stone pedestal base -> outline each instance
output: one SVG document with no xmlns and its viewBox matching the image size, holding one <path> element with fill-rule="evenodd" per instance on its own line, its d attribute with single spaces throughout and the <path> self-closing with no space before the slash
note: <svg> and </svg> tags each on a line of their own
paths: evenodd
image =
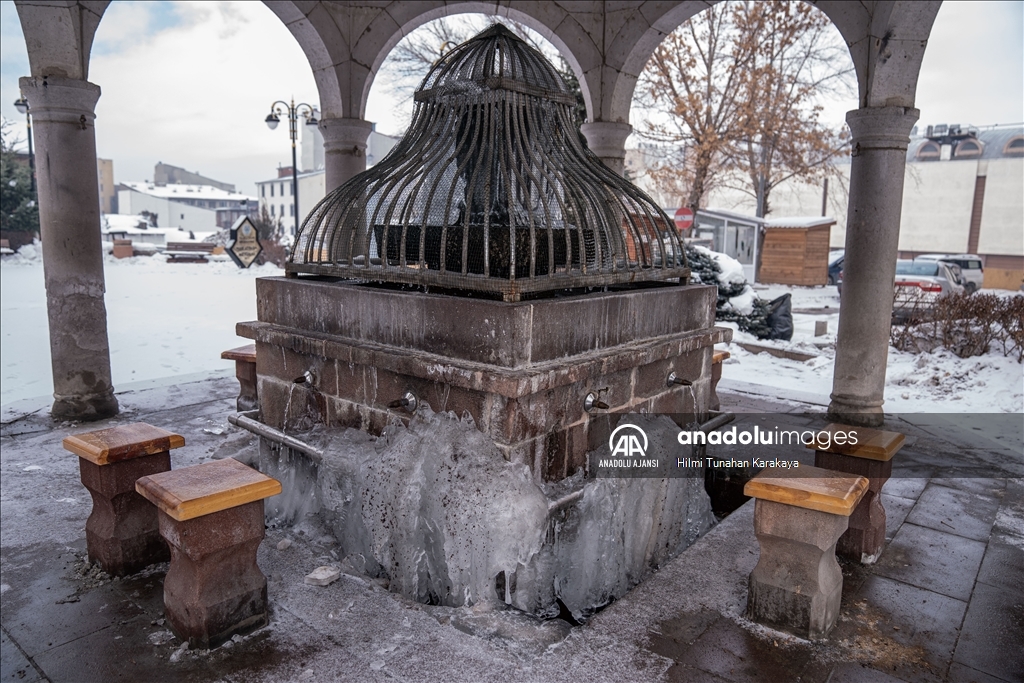
<svg viewBox="0 0 1024 683">
<path fill-rule="evenodd" d="M 159 516 L 160 532 L 171 548 L 171 564 L 164 582 L 164 598 L 166 618 L 171 628 L 178 637 L 189 642 L 190 647 L 206 649 L 219 646 L 234 635 L 247 633 L 268 623 L 267 581 L 256 562 L 256 553 L 264 534 L 264 503 L 260 500 L 183 521 L 177 521 L 160 509 Z"/>
<path fill-rule="evenodd" d="M 755 508 L 755 531 L 760 547 L 760 558 L 749 578 L 748 618 L 804 638 L 816 639 L 825 638 L 835 625 L 839 612 L 843 580 L 841 571 L 834 554 L 837 540 L 847 528 L 848 517 L 759 499 Z"/>
<path fill-rule="evenodd" d="M 865 564 L 872 564 L 878 559 L 884 547 L 886 527 L 886 514 L 880 499 L 881 489 L 891 475 L 892 460 L 881 461 L 821 451 L 816 451 L 815 466 L 865 477 L 869 480 L 869 486 L 864 496 L 849 518 L 849 528 L 837 542 L 836 553 L 845 558 Z"/>
<path fill-rule="evenodd" d="M 256 357 L 256 349 L 254 344 L 222 352 L 220 358 L 235 361 L 236 377 L 239 381 L 240 391 L 236 403 L 237 411 L 242 412 L 254 410 L 259 407 L 257 386 Z"/>
<path fill-rule="evenodd" d="M 169 559 L 168 549 L 159 533 L 156 509 L 135 491 L 135 482 L 140 477 L 171 470 L 169 451 L 165 451 L 103 465 L 98 465 L 79 457 L 82 484 L 90 491 L 93 502 L 92 511 L 86 523 L 87 550 L 90 561 L 97 563 L 109 574 L 122 576 L 136 572 L 151 564 Z"/>
</svg>

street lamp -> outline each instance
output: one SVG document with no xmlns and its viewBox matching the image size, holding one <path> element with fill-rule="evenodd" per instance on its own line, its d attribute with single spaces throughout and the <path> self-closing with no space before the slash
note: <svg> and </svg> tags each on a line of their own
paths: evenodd
<svg viewBox="0 0 1024 683">
<path fill-rule="evenodd" d="M 294 222 L 293 235 L 297 234 L 299 218 L 296 151 L 297 125 L 299 114 L 304 117 L 308 126 L 316 126 L 318 122 L 313 107 L 305 103 L 295 104 L 293 98 L 290 104 L 278 100 L 272 104 L 270 113 L 264 121 L 271 130 L 275 130 L 280 120 L 280 116 L 287 113 L 288 118 L 292 152 L 292 181 Z"/>
<path fill-rule="evenodd" d="M 33 196 L 36 190 L 35 183 L 33 140 L 30 110 L 28 101 L 22 96 L 13 103 L 15 107 L 21 114 L 25 114 L 26 118 L 30 174 L 30 185 Z"/>
</svg>

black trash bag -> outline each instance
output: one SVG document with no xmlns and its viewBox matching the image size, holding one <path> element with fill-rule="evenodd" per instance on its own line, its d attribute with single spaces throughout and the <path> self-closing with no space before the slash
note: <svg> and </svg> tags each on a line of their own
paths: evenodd
<svg viewBox="0 0 1024 683">
<path fill-rule="evenodd" d="M 792 338 L 794 329 L 792 311 L 791 294 L 787 293 L 775 299 L 768 303 L 768 311 L 767 322 L 770 332 L 768 339 L 772 339 L 788 341 Z"/>
</svg>

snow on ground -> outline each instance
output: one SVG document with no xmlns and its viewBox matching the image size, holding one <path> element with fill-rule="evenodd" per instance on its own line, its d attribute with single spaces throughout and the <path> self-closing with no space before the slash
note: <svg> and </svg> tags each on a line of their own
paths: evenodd
<svg viewBox="0 0 1024 683">
<path fill-rule="evenodd" d="M 248 342 L 235 336 L 235 322 L 256 319 L 254 278 L 281 274 L 282 270 L 270 265 L 240 271 L 230 260 L 203 264 L 169 264 L 159 255 L 118 260 L 106 256 L 107 306 L 114 388 L 124 388 L 125 383 L 231 368 L 219 352 Z M 961 359 L 945 351 L 916 355 L 890 349 L 884 407 L 887 412 L 1024 412 L 1024 371 L 1021 364 L 996 352 L 980 357 Z M 793 296 L 795 334 L 791 342 L 763 341 L 736 331 L 734 340 L 791 349 L 817 356 L 805 363 L 746 351 L 735 344 L 728 346 L 732 356 L 723 368 L 723 379 L 742 381 L 747 388 L 776 397 L 781 390 L 815 395 L 825 405 L 831 392 L 840 299 L 835 287 L 753 286 L 757 296 L 769 300 L 788 292 Z M 42 262 L 31 245 L 4 259 L 0 268 L 1 392 L 0 404 L 52 393 Z M 815 321 L 827 321 L 828 334 L 814 338 Z"/>
<path fill-rule="evenodd" d="M 240 270 L 229 259 L 202 264 L 166 263 L 161 255 L 117 259 L 105 256 L 106 303 L 114 389 L 122 389 L 127 383 L 201 372 L 231 370 L 231 363 L 220 359 L 221 351 L 251 342 L 235 335 L 235 322 L 256 319 L 255 277 L 280 275 L 284 272 L 272 264 Z M 52 388 L 46 306 L 42 263 L 34 246 L 25 246 L 14 256 L 4 257 L 0 270 L 0 378 L 0 404 L 52 394 Z"/>
<path fill-rule="evenodd" d="M 889 348 L 884 408 L 888 413 L 937 412 L 984 413 L 1024 412 L 1024 366 L 995 349 L 984 356 L 962 359 L 941 348 L 932 353 L 914 354 Z M 752 335 L 735 330 L 734 323 L 717 323 L 733 327 L 735 341 L 775 347 L 816 355 L 813 359 L 804 362 L 751 353 L 734 344 L 728 345 L 731 356 L 723 367 L 723 380 L 739 380 L 768 395 L 775 389 L 814 395 L 822 405 L 827 405 L 831 393 L 839 315 L 839 296 L 835 287 L 794 287 L 779 285 L 755 285 L 754 290 L 760 298 L 770 300 L 785 293 L 791 293 L 794 312 L 794 335 L 790 342 L 759 340 Z M 827 335 L 814 337 L 815 321 L 827 321 Z"/>
</svg>

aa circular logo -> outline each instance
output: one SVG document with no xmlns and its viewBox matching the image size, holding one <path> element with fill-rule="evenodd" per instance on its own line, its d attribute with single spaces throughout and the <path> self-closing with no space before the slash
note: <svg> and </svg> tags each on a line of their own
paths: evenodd
<svg viewBox="0 0 1024 683">
<path fill-rule="evenodd" d="M 626 423 L 620 425 L 613 430 L 609 438 L 609 447 L 612 457 L 641 458 L 645 457 L 648 446 L 648 438 L 643 429 L 634 424 Z"/>
</svg>

